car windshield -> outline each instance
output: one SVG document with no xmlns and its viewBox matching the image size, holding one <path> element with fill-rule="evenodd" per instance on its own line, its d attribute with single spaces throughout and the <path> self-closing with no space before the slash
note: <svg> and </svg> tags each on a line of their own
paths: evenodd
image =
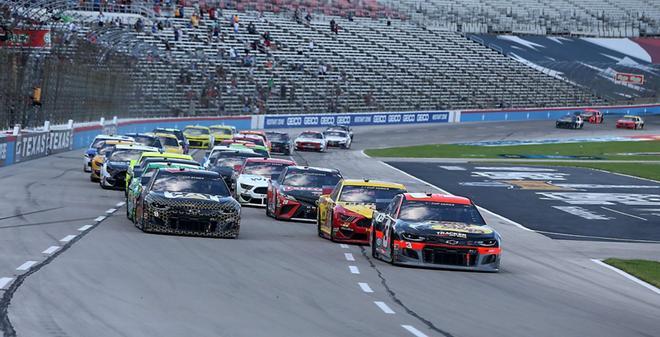
<svg viewBox="0 0 660 337">
<path fill-rule="evenodd" d="M 104 145 L 107 140 L 108 139 L 96 139 L 90 147 L 93 148 L 99 149 Z"/>
<path fill-rule="evenodd" d="M 316 188 L 335 187 L 341 178 L 339 174 L 335 172 L 293 171 L 295 172 L 289 172 L 284 179 L 283 185 L 294 187 L 307 187 Z"/>
<path fill-rule="evenodd" d="M 147 184 L 153 176 L 157 170 L 158 169 L 153 169 L 151 170 L 146 172 L 141 175 L 140 180 L 141 185 L 143 186 Z"/>
<path fill-rule="evenodd" d="M 229 196 L 229 191 L 224 181 L 219 177 L 215 178 L 199 175 L 183 175 L 181 174 L 171 175 L 166 175 L 158 177 L 154 183 L 151 190 L 159 192 L 175 192 L 198 193 L 212 195 Z"/>
<path fill-rule="evenodd" d="M 242 165 L 244 160 L 244 158 L 238 157 L 232 157 L 228 158 L 222 158 L 216 161 L 214 166 L 217 167 L 232 167 L 232 168 L 237 165 Z"/>
<path fill-rule="evenodd" d="M 285 134 L 271 133 L 269 135 L 268 133 L 268 138 L 272 141 L 284 141 L 288 140 L 288 135 Z"/>
<path fill-rule="evenodd" d="M 137 135 L 132 137 L 134 138 L 136 143 L 142 144 L 146 146 L 160 147 L 160 143 L 158 139 L 158 138 L 147 136 L 146 136 Z"/>
<path fill-rule="evenodd" d="M 131 160 L 138 160 L 143 151 L 139 150 L 118 150 L 113 152 L 109 158 L 109 161 L 114 161 L 127 162 Z"/>
<path fill-rule="evenodd" d="M 210 132 L 206 129 L 198 128 L 186 128 L 184 131 L 185 134 L 192 136 L 199 136 L 208 135 L 209 133 Z"/>
<path fill-rule="evenodd" d="M 634 121 L 637 119 L 634 117 L 624 117 L 621 119 L 628 121 Z"/>
<path fill-rule="evenodd" d="M 257 175 L 269 178 L 280 174 L 286 167 L 291 165 L 287 163 L 259 162 L 248 162 L 243 170 L 243 174 Z"/>
<path fill-rule="evenodd" d="M 244 140 L 257 145 L 265 146 L 265 144 L 262 138 L 258 137 L 250 137 L 248 138 L 238 138 L 238 140 Z"/>
<path fill-rule="evenodd" d="M 313 132 L 306 132 L 300 134 L 300 138 L 318 139 L 322 139 L 323 138 L 322 134 Z"/>
<path fill-rule="evenodd" d="M 104 144 L 97 152 L 98 155 L 105 156 L 109 155 L 114 151 L 115 147 L 115 145 L 106 145 Z"/>
<path fill-rule="evenodd" d="M 431 202 L 405 201 L 401 207 L 399 215 L 399 219 L 411 222 L 437 221 L 458 222 L 476 225 L 485 225 L 485 222 L 474 205 L 469 205 L 449 203 Z"/>
<path fill-rule="evenodd" d="M 397 194 L 403 193 L 406 191 L 396 188 L 369 186 L 349 186 L 343 186 L 339 200 L 340 202 L 376 204 L 376 208 L 379 210 L 386 208 L 388 204 Z"/>
<path fill-rule="evenodd" d="M 232 135 L 232 133 L 231 129 L 223 128 L 211 128 L 211 129 L 214 134 L 227 135 Z"/>
<path fill-rule="evenodd" d="M 179 146 L 178 141 L 176 138 L 166 137 L 159 137 L 161 144 L 165 146 L 177 147 Z"/>
<path fill-rule="evenodd" d="M 324 133 L 326 136 L 341 137 L 347 137 L 346 133 L 339 131 L 327 131 Z"/>
</svg>

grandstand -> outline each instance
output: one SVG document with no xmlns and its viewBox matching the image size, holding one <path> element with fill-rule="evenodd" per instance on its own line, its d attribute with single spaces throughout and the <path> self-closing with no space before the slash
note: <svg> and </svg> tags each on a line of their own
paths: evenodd
<svg viewBox="0 0 660 337">
<path fill-rule="evenodd" d="M 573 106 L 614 103 L 618 99 L 630 101 L 640 95 L 611 96 L 612 87 L 592 87 L 590 82 L 559 76 L 514 58 L 480 38 L 464 33 L 469 30 L 481 32 L 480 24 L 489 27 L 486 31 L 517 31 L 497 24 L 496 19 L 509 26 L 539 24 L 526 20 L 541 8 L 546 27 L 533 30 L 544 34 L 560 32 L 559 26 L 547 26 L 548 22 L 570 22 L 562 19 L 566 8 L 573 8 L 572 15 L 580 24 L 595 21 L 609 30 L 616 29 L 626 20 L 637 20 L 630 33 L 652 32 L 657 22 L 648 18 L 658 6 L 652 3 L 642 12 L 624 11 L 617 5 L 595 16 L 601 5 L 595 3 L 545 0 L 533 3 L 522 2 L 512 10 L 502 1 L 493 0 L 476 2 L 467 0 L 418 2 L 335 1 L 257 0 L 232 2 L 188 1 L 176 6 L 169 2 L 115 1 L 101 4 L 97 1 L 66 2 L 43 0 L 39 2 L 3 1 L 5 22 L 13 22 L 15 27 L 47 26 L 54 32 L 54 47 L 42 51 L 0 48 L 0 56 L 9 61 L 11 55 L 23 52 L 23 68 L 34 70 L 23 75 L 35 77 L 18 88 L 6 85 L 20 77 L 3 77 L 2 101 L 24 102 L 27 88 L 37 84 L 43 86 L 44 102 L 31 122 L 48 118 L 57 121 L 94 119 L 101 115 L 136 116 L 173 115 L 387 111 Z M 83 60 L 85 52 L 87 66 L 70 73 L 49 59 Z M 73 43 L 63 44 L 64 36 L 76 35 Z M 84 72 L 99 72 L 98 76 L 85 79 Z M 71 91 L 71 98 L 62 100 L 62 92 Z M 23 103 L 23 116 L 33 107 Z M 235 14 L 239 19 L 236 32 L 232 21 Z M 336 23 L 337 32 L 330 30 L 331 22 Z M 7 106 L 0 113 L 6 121 Z M 71 102 L 70 114 L 63 102 Z M 635 4 L 646 0 L 625 0 Z"/>
</svg>

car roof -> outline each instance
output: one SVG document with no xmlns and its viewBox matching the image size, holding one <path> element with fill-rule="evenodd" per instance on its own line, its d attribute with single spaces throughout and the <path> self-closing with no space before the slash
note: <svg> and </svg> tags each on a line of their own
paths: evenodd
<svg viewBox="0 0 660 337">
<path fill-rule="evenodd" d="M 459 204 L 469 205 L 473 204 L 469 198 L 445 194 L 427 193 L 404 193 L 405 200 L 410 201 L 435 202 L 439 202 Z"/>
<path fill-rule="evenodd" d="M 209 127 L 198 125 L 189 125 L 184 128 L 186 129 L 192 128 L 203 129 L 207 129 L 208 131 Z"/>
<path fill-rule="evenodd" d="M 640 116 L 634 115 L 625 115 L 623 116 L 624 118 L 628 117 L 629 118 L 638 117 Z"/>
<path fill-rule="evenodd" d="M 301 134 L 308 133 L 322 134 L 322 132 L 320 131 L 309 130 L 305 130 L 301 132 Z"/>
<path fill-rule="evenodd" d="M 154 135 L 158 137 L 172 138 L 177 139 L 177 137 L 175 135 L 167 133 L 155 133 Z"/>
<path fill-rule="evenodd" d="M 107 146 L 111 145 L 128 144 L 135 144 L 134 140 L 116 139 L 110 139 L 105 141 L 105 145 Z"/>
<path fill-rule="evenodd" d="M 182 131 L 180 129 L 172 128 L 166 128 L 158 127 L 153 129 L 156 131 L 161 131 L 174 132 L 178 132 Z"/>
<path fill-rule="evenodd" d="M 357 186 L 380 187 L 393 188 L 405 190 L 406 189 L 403 184 L 384 181 L 365 179 L 343 179 L 343 186 Z"/>
<path fill-rule="evenodd" d="M 115 146 L 116 151 L 117 150 L 125 150 L 129 149 L 136 150 L 140 150 L 148 152 L 156 152 L 160 151 L 160 149 L 155 147 L 146 146 L 134 143 L 135 144 L 119 144 Z"/>
<path fill-rule="evenodd" d="M 143 152 L 140 158 L 153 157 L 173 158 L 176 159 L 184 159 L 193 160 L 192 156 L 183 154 L 172 153 L 162 152 Z"/>
<path fill-rule="evenodd" d="M 293 165 L 297 164 L 294 161 L 286 159 L 272 158 L 263 158 L 254 157 L 250 158 L 247 158 L 245 163 L 250 162 L 255 162 L 274 163 L 289 164 Z"/>
<path fill-rule="evenodd" d="M 340 173 L 339 169 L 334 169 L 318 167 L 300 166 L 290 166 L 286 169 L 293 170 L 304 171 L 317 172 L 336 173 Z"/>
</svg>

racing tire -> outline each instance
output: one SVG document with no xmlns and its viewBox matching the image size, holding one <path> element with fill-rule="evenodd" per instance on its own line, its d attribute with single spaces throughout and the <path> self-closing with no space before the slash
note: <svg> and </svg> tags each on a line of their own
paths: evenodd
<svg viewBox="0 0 660 337">
<path fill-rule="evenodd" d="M 105 180 L 104 178 L 100 178 L 99 180 L 99 184 L 102 189 L 108 189 L 110 188 L 106 185 Z"/>
<path fill-rule="evenodd" d="M 326 238 L 325 237 L 322 232 L 321 227 L 320 215 L 318 211 L 317 214 L 317 218 L 316 223 L 317 221 L 317 233 L 319 237 L 324 238 Z"/>
<path fill-rule="evenodd" d="M 343 148 L 348 150 L 349 148 L 350 150 L 351 145 L 349 142 L 347 145 L 346 143 L 343 147 Z"/>
<path fill-rule="evenodd" d="M 633 128 L 635 130 L 639 129 L 637 128 L 639 127 L 635 124 Z"/>
<path fill-rule="evenodd" d="M 371 236 L 371 240 L 370 245 L 371 243 L 371 254 L 373 258 L 377 259 L 381 259 L 379 254 L 376 249 L 376 238 L 375 231 L 372 231 Z"/>
<path fill-rule="evenodd" d="M 381 258 L 384 261 L 388 263 L 393 265 L 395 264 L 394 260 L 394 250 L 392 236 L 392 232 L 390 229 L 390 234 L 389 238 L 390 238 L 389 246 L 388 251 L 389 249 L 389 256 L 387 259 Z"/>
<path fill-rule="evenodd" d="M 270 203 L 267 201 L 265 210 L 267 218 L 268 217 L 273 218 L 274 216 L 272 212 L 270 210 Z"/>
<path fill-rule="evenodd" d="M 640 124 L 640 128 L 639 126 L 640 129 L 644 129 L 644 124 Z"/>
<path fill-rule="evenodd" d="M 125 207 L 126 209 L 126 213 L 125 211 L 127 219 L 131 220 L 131 222 L 134 222 L 130 215 L 129 210 L 128 204 L 126 203 Z"/>
<path fill-rule="evenodd" d="M 83 172 L 88 173 L 92 172 L 91 171 L 91 167 L 88 166 L 90 165 L 83 164 Z"/>
<path fill-rule="evenodd" d="M 328 221 L 331 223 L 329 224 L 330 232 L 329 238 L 332 242 L 336 242 L 336 239 L 334 234 L 332 220 L 333 216 L 332 212 L 328 212 L 326 221 Z"/>
</svg>

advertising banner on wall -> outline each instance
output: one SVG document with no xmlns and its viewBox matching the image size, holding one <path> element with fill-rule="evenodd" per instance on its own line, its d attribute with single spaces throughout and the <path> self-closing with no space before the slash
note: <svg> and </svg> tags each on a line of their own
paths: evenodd
<svg viewBox="0 0 660 337">
<path fill-rule="evenodd" d="M 644 75 L 642 74 L 638 74 L 622 73 L 619 72 L 615 73 L 615 80 L 618 81 L 631 84 L 639 85 L 643 85 L 644 83 Z"/>
<path fill-rule="evenodd" d="M 0 137 L 0 167 L 4 166 L 7 159 L 8 151 L 8 145 L 6 141 L 6 137 Z"/>
<path fill-rule="evenodd" d="M 281 128 L 304 127 L 314 127 L 334 125 L 336 124 L 357 126 L 362 125 L 381 125 L 402 124 L 425 123 L 445 123 L 449 122 L 450 111 L 442 111 L 440 112 L 412 112 L 390 113 L 372 113 L 340 114 L 339 115 L 329 114 L 293 115 L 271 115 L 265 116 L 264 123 L 264 128 Z"/>
<path fill-rule="evenodd" d="M 15 147 L 15 162 L 21 162 L 32 159 L 45 156 L 48 154 L 48 150 L 49 132 L 36 132 L 34 133 L 28 133 L 17 136 Z"/>
<path fill-rule="evenodd" d="M 24 29 L 14 29 L 8 34 L 5 32 L 6 39 L 0 39 L 0 47 L 19 48 L 34 48 L 43 49 L 51 47 L 51 33 L 49 29 L 32 29 L 28 30 Z"/>
<path fill-rule="evenodd" d="M 63 152 L 73 149 L 73 134 L 72 130 L 68 129 L 66 130 L 54 130 L 50 132 L 48 143 L 48 154 Z"/>
</svg>

